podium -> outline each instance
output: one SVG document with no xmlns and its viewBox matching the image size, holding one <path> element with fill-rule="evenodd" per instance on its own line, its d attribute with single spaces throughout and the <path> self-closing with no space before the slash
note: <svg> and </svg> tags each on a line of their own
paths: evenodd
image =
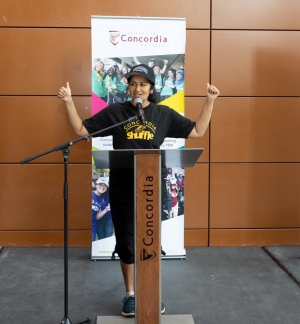
<svg viewBox="0 0 300 324">
<path fill-rule="evenodd" d="M 126 318 L 122 316 L 98 316 L 96 323 L 103 324 L 195 324 L 191 315 L 161 315 L 161 277 L 160 272 L 161 250 L 160 236 L 161 214 L 161 168 L 175 166 L 184 168 L 189 167 L 193 167 L 204 149 L 185 149 L 183 150 L 124 150 L 102 151 L 92 151 L 93 156 L 97 169 L 103 169 L 107 168 L 134 169 L 134 183 L 135 199 L 134 204 L 135 226 L 135 318 Z"/>
</svg>

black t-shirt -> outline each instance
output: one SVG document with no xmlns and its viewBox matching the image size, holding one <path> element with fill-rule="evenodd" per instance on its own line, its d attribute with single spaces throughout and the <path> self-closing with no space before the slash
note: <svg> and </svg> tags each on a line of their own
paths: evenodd
<svg viewBox="0 0 300 324">
<path fill-rule="evenodd" d="M 146 121 L 145 127 L 137 120 L 112 128 L 101 133 L 97 136 L 101 137 L 113 135 L 113 149 L 159 149 L 161 145 L 166 137 L 181 138 L 187 138 L 195 125 L 195 123 L 179 114 L 174 110 L 166 106 L 150 103 L 144 110 L 144 114 Z M 122 122 L 127 120 L 137 114 L 137 108 L 127 100 L 126 102 L 112 104 L 93 116 L 83 121 L 84 126 L 90 134 Z M 130 193 L 130 190 L 133 186 L 133 170 L 123 169 L 110 169 L 110 191 L 111 197 L 118 197 L 120 193 L 118 191 L 118 185 L 121 178 L 122 180 L 122 196 L 125 192 Z M 166 176 L 166 169 L 163 165 L 161 171 L 163 180 Z"/>
<path fill-rule="evenodd" d="M 133 121 L 107 130 L 97 135 L 102 137 L 112 135 L 113 137 L 113 149 L 159 149 L 161 145 L 166 137 L 179 138 L 187 138 L 194 127 L 195 123 L 181 115 L 167 106 L 150 103 L 144 110 L 144 114 L 146 121 L 146 126 L 142 125 L 139 120 Z M 83 121 L 84 126 L 90 134 L 124 121 L 137 114 L 137 109 L 128 100 L 124 103 L 116 103 L 109 106 L 93 116 Z"/>
</svg>

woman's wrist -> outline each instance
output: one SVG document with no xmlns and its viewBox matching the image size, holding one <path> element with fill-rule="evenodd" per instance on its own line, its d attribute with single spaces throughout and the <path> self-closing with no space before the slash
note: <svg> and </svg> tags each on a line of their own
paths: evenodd
<svg viewBox="0 0 300 324">
<path fill-rule="evenodd" d="M 213 99 L 208 96 L 206 96 L 206 101 L 208 106 L 213 105 L 214 99 Z"/>
<path fill-rule="evenodd" d="M 72 97 L 69 97 L 68 100 L 65 101 L 65 105 L 67 109 L 69 107 L 72 106 L 73 102 Z"/>
</svg>

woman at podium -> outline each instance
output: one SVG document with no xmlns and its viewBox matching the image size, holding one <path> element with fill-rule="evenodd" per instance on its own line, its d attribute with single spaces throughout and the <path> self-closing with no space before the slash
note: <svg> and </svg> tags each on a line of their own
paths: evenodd
<svg viewBox="0 0 300 324">
<path fill-rule="evenodd" d="M 128 88 L 131 100 L 123 103 L 114 103 L 86 120 L 82 121 L 78 114 L 72 99 L 69 82 L 65 87 L 61 87 L 58 93 L 58 98 L 64 101 L 67 115 L 70 125 L 77 136 L 84 136 L 102 130 L 101 137 L 113 135 L 113 149 L 159 149 L 166 137 L 181 138 L 198 138 L 203 136 L 209 124 L 213 108 L 214 101 L 220 93 L 215 86 L 207 84 L 207 90 L 206 101 L 202 109 L 199 109 L 199 116 L 196 121 L 192 121 L 178 113 L 170 107 L 156 104 L 155 83 L 155 75 L 152 68 L 144 64 L 135 65 L 125 77 L 128 81 Z M 125 296 L 123 300 L 122 315 L 129 317 L 135 315 L 134 278 L 134 173 L 127 169 L 123 169 L 110 169 L 110 175 L 109 190 L 111 211 L 116 239 L 115 251 L 119 256 L 125 287 Z M 123 125 L 105 130 L 138 114 L 141 120 L 134 120 Z M 164 169 L 163 179 L 167 174 Z M 165 311 L 163 304 L 161 312 Z"/>
</svg>

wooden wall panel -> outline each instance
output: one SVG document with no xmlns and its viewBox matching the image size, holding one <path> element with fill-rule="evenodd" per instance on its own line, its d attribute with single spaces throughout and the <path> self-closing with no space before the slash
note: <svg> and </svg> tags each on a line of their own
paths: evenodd
<svg viewBox="0 0 300 324">
<path fill-rule="evenodd" d="M 64 179 L 63 174 L 64 164 L 48 165 L 28 165 L 0 164 L 1 188 L 1 195 L 0 199 L 1 211 L 0 215 L 1 231 L 38 231 L 63 230 L 63 225 L 64 214 L 63 205 L 63 189 Z M 91 165 L 76 165 L 72 164 L 68 166 L 69 200 L 69 229 L 91 229 Z"/>
<path fill-rule="evenodd" d="M 69 125 L 65 111 L 64 103 L 55 96 L 0 96 L 0 128 L 5 136 L 0 136 L 0 162 L 11 163 L 17 163 L 24 159 L 52 149 L 60 144 L 80 138 L 74 134 Z M 70 146 L 70 151 L 69 162 L 91 162 L 91 139 L 89 142 L 83 141 Z M 90 97 L 74 97 L 74 102 L 82 119 L 88 118 L 91 114 L 90 103 Z M 30 163 L 59 162 L 63 162 L 63 156 L 60 150 L 34 160 Z"/>
<path fill-rule="evenodd" d="M 2 28 L 0 31 L 0 48 L 5 50 L 1 50 L 0 57 L 0 95 L 56 95 L 60 87 L 69 81 L 73 95 L 90 95 L 91 91 L 91 37 L 90 30 L 86 29 L 63 29 L 41 28 Z"/>
<path fill-rule="evenodd" d="M 187 17 L 186 67 L 186 116 L 195 120 L 205 99 L 207 82 L 214 84 L 220 89 L 222 97 L 217 99 L 210 128 L 200 140 L 187 140 L 186 147 L 204 147 L 205 151 L 193 169 L 186 169 L 185 208 L 185 242 L 186 246 L 286 244 L 299 244 L 299 154 L 297 149 L 299 116 L 300 36 L 299 0 L 204 0 L 194 1 L 168 0 L 162 3 L 154 2 L 142 9 L 133 0 L 108 2 L 72 0 L 36 1 L 2 0 L 0 26 L 0 125 L 2 130 L 0 138 L 1 211 L 0 216 L 0 245 L 63 245 L 63 201 L 62 197 L 63 171 L 61 152 L 53 153 L 28 165 L 19 165 L 20 160 L 75 138 L 67 123 L 63 105 L 56 97 L 58 89 L 69 80 L 79 115 L 84 118 L 90 115 L 91 72 L 91 15 Z M 71 147 L 70 164 L 70 246 L 90 246 L 90 187 L 91 183 L 90 144 L 82 142 Z"/>
<path fill-rule="evenodd" d="M 185 68 L 185 96 L 206 96 L 207 83 L 210 83 L 209 76 L 209 65 L 210 57 L 209 59 L 210 47 L 210 31 L 192 30 L 188 30 L 186 36 L 186 45 Z"/>
<path fill-rule="evenodd" d="M 300 30 L 300 2 L 296 0 L 219 0 L 212 0 L 212 28 L 221 29 L 267 29 L 296 30 Z"/>
<path fill-rule="evenodd" d="M 283 163 L 241 164 L 229 163 L 231 164 L 212 164 L 210 168 L 210 224 L 212 229 L 218 229 L 222 228 L 227 229 L 242 228 L 246 229 L 263 228 L 287 228 L 300 227 L 300 206 L 299 202 L 300 188 L 300 163 Z"/>
<path fill-rule="evenodd" d="M 54 230 L 52 231 L 0 231 L 0 239 L 1 245 L 6 247 L 11 246 L 20 246 L 24 247 L 35 246 L 45 246 L 49 247 L 62 246 L 64 245 L 64 234 L 63 230 Z M 69 235 L 68 246 L 71 247 L 91 247 L 91 230 L 69 230 L 68 235 Z"/>
<path fill-rule="evenodd" d="M 184 245 L 185 247 L 202 246 L 208 246 L 208 229 L 204 229 L 200 230 L 185 230 L 184 235 Z"/>
<path fill-rule="evenodd" d="M 251 98 L 218 98 L 217 104 L 214 110 L 211 123 L 211 162 L 300 162 L 300 152 L 298 143 L 300 142 L 299 123 L 300 125 L 300 98 L 276 98 L 278 97 L 268 98 L 255 97 Z"/>
<path fill-rule="evenodd" d="M 197 164 L 192 168 L 186 168 L 185 171 L 185 229 L 198 229 L 208 228 L 208 164 Z"/>
<path fill-rule="evenodd" d="M 206 98 L 200 97 L 186 97 L 185 100 L 185 116 L 193 121 L 196 121 L 199 116 L 204 104 L 206 100 Z M 204 148 L 203 152 L 198 160 L 198 162 L 208 162 L 209 158 L 209 127 L 204 135 L 204 136 L 198 139 L 187 139 L 185 143 L 185 147 L 188 148 Z"/>
<path fill-rule="evenodd" d="M 287 229 L 210 229 L 210 239 L 209 246 L 256 246 L 279 245 L 300 245 L 300 229 L 296 228 L 292 229 L 291 228 Z"/>
<path fill-rule="evenodd" d="M 30 27 L 34 26 L 59 27 L 90 27 L 91 15 L 112 16 L 129 16 L 152 17 L 187 17 L 187 28 L 209 28 L 210 20 L 210 0 L 185 1 L 177 0 L 168 0 L 161 2 L 151 2 L 151 4 L 141 6 L 135 0 L 127 0 L 126 2 L 119 0 L 112 1 L 78 0 L 55 0 L 47 1 L 29 0 L 25 2 L 21 0 L 1 0 L 1 15 L 0 26 L 26 26 Z"/>
<path fill-rule="evenodd" d="M 0 29 L 0 47 L 8 49 L 1 54 L 0 67 L 0 72 L 3 77 L 0 80 L 0 95 L 49 95 L 57 94 L 59 87 L 69 81 L 73 95 L 89 95 L 91 91 L 91 79 L 90 75 L 91 67 L 91 42 L 90 30 L 86 29 L 47 29 L 37 28 L 33 29 L 17 28 L 11 28 L 9 29 Z M 209 31 L 187 31 L 187 39 L 185 77 L 186 81 L 186 95 L 206 95 L 206 84 L 209 80 Z M 18 77 L 18 82 L 22 87 L 16 87 L 16 74 Z"/>
<path fill-rule="evenodd" d="M 300 59 L 300 33 L 295 31 L 212 31 L 212 83 L 221 89 L 222 96 L 300 96 L 299 82 L 300 76 L 300 65 L 298 64 Z"/>
</svg>

